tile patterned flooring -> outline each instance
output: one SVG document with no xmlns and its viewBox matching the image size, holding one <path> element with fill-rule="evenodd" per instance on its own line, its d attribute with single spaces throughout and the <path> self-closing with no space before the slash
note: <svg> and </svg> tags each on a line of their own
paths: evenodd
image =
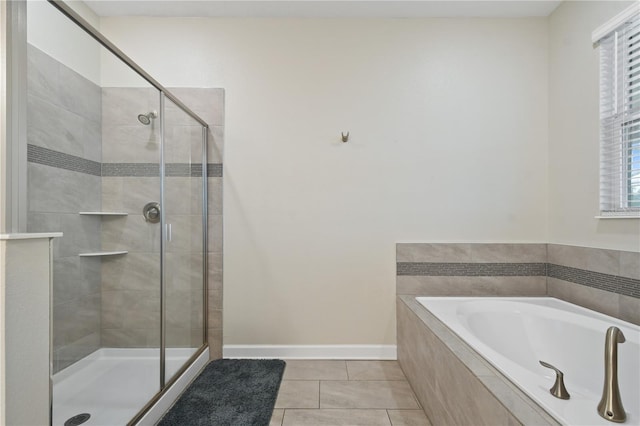
<svg viewBox="0 0 640 426">
<path fill-rule="evenodd" d="M 332 360 L 285 360 L 287 364 L 271 421 L 270 426 L 392 426 L 431 426 L 401 369 L 396 361 L 354 361 Z"/>
</svg>

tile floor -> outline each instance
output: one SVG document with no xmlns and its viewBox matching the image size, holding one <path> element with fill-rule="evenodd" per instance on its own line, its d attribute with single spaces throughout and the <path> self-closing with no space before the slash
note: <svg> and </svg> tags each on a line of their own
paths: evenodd
<svg viewBox="0 0 640 426">
<path fill-rule="evenodd" d="M 326 426 L 431 426 L 402 371 L 396 361 L 353 361 L 331 360 L 285 360 L 287 364 L 271 421 L 270 426 L 302 426 L 307 425 Z"/>
</svg>

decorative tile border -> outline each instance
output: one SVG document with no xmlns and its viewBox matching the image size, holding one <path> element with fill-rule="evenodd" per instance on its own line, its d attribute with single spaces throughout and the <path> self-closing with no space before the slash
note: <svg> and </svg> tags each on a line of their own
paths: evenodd
<svg viewBox="0 0 640 426">
<path fill-rule="evenodd" d="M 120 177 L 158 177 L 160 173 L 159 163 L 101 163 L 35 145 L 27 144 L 27 161 L 48 166 L 97 176 Z M 165 169 L 166 177 L 197 177 L 202 176 L 202 165 L 186 163 L 167 163 Z M 207 163 L 207 177 L 222 177 L 223 168 L 221 163 Z"/>
<path fill-rule="evenodd" d="M 441 276 L 445 277 L 458 276 L 464 277 L 511 276 L 545 276 L 631 297 L 640 298 L 640 280 L 636 279 L 602 273 L 576 268 L 548 263 L 463 263 L 397 262 L 397 276 Z"/>
<path fill-rule="evenodd" d="M 159 163 L 102 163 L 102 176 L 115 177 L 158 177 L 160 174 Z"/>
<path fill-rule="evenodd" d="M 71 171 L 97 176 L 101 176 L 101 163 L 42 147 L 30 144 L 27 144 L 27 161 L 33 163 L 45 165 Z"/>
<path fill-rule="evenodd" d="M 119 177 L 159 177 L 159 164 L 155 163 L 102 163 L 102 176 Z M 202 176 L 202 164 L 178 163 L 167 163 L 165 167 L 165 175 L 168 177 L 197 177 Z M 222 177 L 222 164 L 218 163 L 208 163 L 207 168 L 207 177 Z"/>
<path fill-rule="evenodd" d="M 210 177 L 222 177 L 223 175 L 223 164 L 221 163 L 208 163 L 207 166 L 207 176 Z"/>
<path fill-rule="evenodd" d="M 414 276 L 480 276 L 484 277 L 489 276 L 546 276 L 546 263 L 462 263 L 418 262 L 397 262 L 397 275 Z"/>
<path fill-rule="evenodd" d="M 547 276 L 553 278 L 570 282 L 602 290 L 636 298 L 640 298 L 640 280 L 636 279 L 602 273 L 554 264 L 547 264 Z"/>
</svg>

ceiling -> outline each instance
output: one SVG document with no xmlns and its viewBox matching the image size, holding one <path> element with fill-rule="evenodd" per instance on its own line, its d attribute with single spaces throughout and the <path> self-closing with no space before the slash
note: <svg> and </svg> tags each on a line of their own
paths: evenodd
<svg viewBox="0 0 640 426">
<path fill-rule="evenodd" d="M 550 15 L 561 2 L 544 0 L 526 1 L 481 1 L 460 1 L 454 0 L 442 1 L 344 0 L 292 0 L 286 1 L 256 0 L 229 0 L 223 1 L 199 0 L 85 0 L 86 4 L 99 16 L 151 16 L 174 17 L 293 17 L 316 18 L 412 18 L 435 17 L 541 17 Z"/>
</svg>

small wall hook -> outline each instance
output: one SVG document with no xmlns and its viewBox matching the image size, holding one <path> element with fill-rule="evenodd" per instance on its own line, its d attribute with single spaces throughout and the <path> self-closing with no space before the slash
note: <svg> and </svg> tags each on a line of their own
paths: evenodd
<svg viewBox="0 0 640 426">
<path fill-rule="evenodd" d="M 342 142 L 348 142 L 349 138 L 350 131 L 345 134 L 346 133 L 341 132 L 342 140 Z"/>
</svg>

